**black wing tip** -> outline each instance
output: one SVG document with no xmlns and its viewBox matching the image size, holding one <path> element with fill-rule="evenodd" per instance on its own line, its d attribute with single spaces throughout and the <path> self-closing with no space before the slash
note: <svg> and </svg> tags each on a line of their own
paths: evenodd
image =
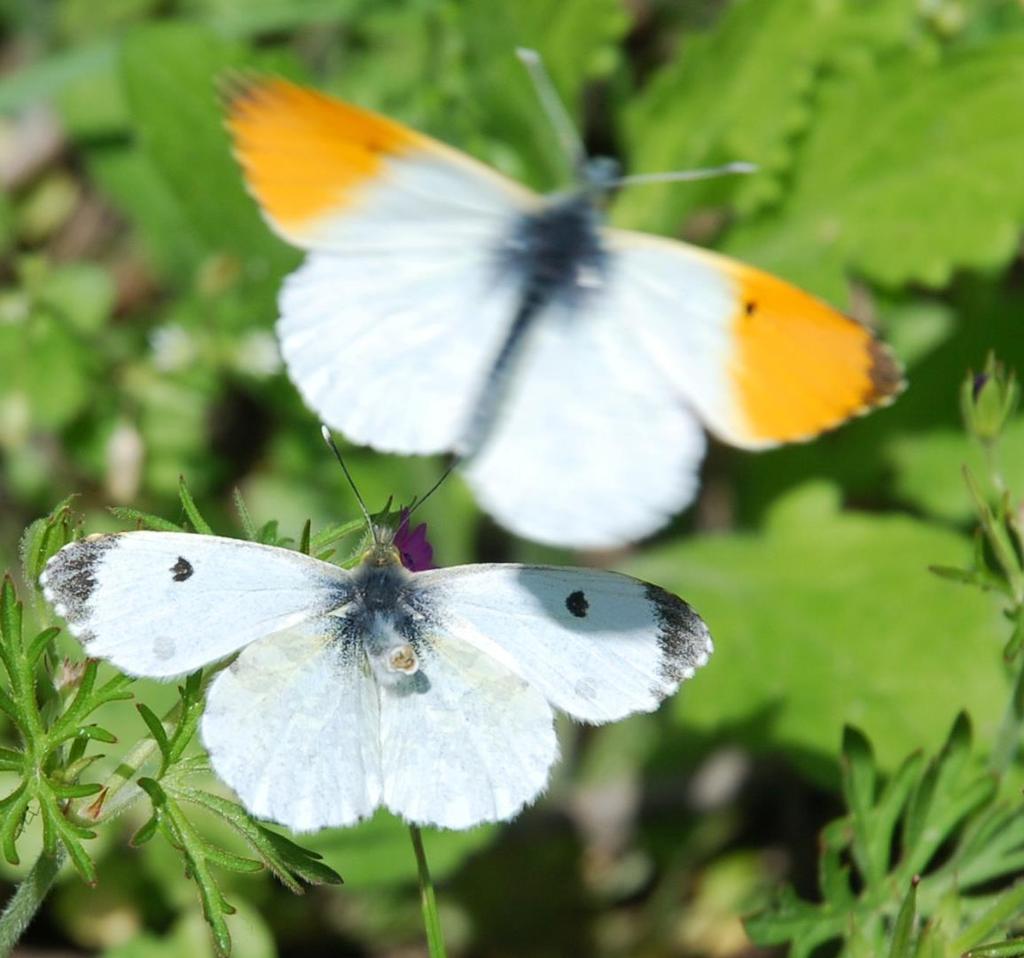
<svg viewBox="0 0 1024 958">
<path fill-rule="evenodd" d="M 97 587 L 96 568 L 101 559 L 113 546 L 122 533 L 93 535 L 68 544 L 50 558 L 38 580 L 44 596 L 56 613 L 68 622 L 70 631 L 84 642 L 88 639 L 88 632 L 76 625 L 87 618 L 89 603 Z"/>
<path fill-rule="evenodd" d="M 215 86 L 218 99 L 225 112 L 230 116 L 243 111 L 260 100 L 269 88 L 279 83 L 287 82 L 277 76 L 260 72 L 256 70 L 243 68 L 228 68 L 215 78 Z"/>
<path fill-rule="evenodd" d="M 709 630 L 703 619 L 686 601 L 658 586 L 645 583 L 645 594 L 653 606 L 658 625 L 658 639 L 662 654 L 660 669 L 662 676 L 667 682 L 676 684 L 693 677 L 697 670 L 707 664 L 714 649 Z"/>
</svg>

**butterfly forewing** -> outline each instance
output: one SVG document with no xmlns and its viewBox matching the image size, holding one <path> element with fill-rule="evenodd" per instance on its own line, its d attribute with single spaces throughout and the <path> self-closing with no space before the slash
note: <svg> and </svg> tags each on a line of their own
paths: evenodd
<svg viewBox="0 0 1024 958">
<path fill-rule="evenodd" d="M 307 249 L 354 252 L 363 249 L 415 248 L 423 245 L 451 249 L 491 238 L 512 212 L 535 205 L 535 195 L 459 152 L 385 117 L 279 79 L 256 78 L 236 89 L 226 102 L 227 122 L 247 183 L 271 226 L 290 242 Z"/>
<path fill-rule="evenodd" d="M 605 233 L 618 270 L 628 287 L 631 306 L 623 316 L 638 344 L 658 367 L 665 384 L 689 404 L 713 433 L 735 446 L 761 449 L 785 442 L 806 440 L 889 401 L 903 388 L 902 372 L 897 362 L 867 327 L 776 277 L 733 260 L 683 243 L 610 229 Z"/>
<path fill-rule="evenodd" d="M 191 534 L 137 531 L 92 537 L 69 544 L 51 559 L 40 579 L 45 595 L 92 656 L 106 659 L 130 674 L 157 677 L 178 676 L 227 656 L 257 638 L 291 628 L 344 604 L 350 588 L 348 572 L 293 551 L 233 539 Z"/>
<path fill-rule="evenodd" d="M 556 707 L 578 719 L 596 723 L 607 722 L 635 712 L 651 711 L 709 660 L 713 647 L 706 625 L 687 603 L 659 588 L 624 575 L 603 571 L 520 565 L 473 565 L 422 573 L 416 578 L 431 590 L 445 630 L 463 642 L 480 650 L 525 680 Z"/>
</svg>

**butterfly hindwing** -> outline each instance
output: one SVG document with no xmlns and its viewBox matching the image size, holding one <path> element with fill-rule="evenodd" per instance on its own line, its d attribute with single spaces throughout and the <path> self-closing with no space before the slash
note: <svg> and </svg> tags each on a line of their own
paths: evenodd
<svg viewBox="0 0 1024 958">
<path fill-rule="evenodd" d="M 588 291 L 578 303 L 553 302 L 537 316 L 524 338 L 481 446 L 462 469 L 482 506 L 508 528 L 525 537 L 552 544 L 599 548 L 644 537 L 658 528 L 695 495 L 705 440 L 698 422 L 641 349 L 629 327 L 631 305 L 614 273 L 604 288 Z"/>
<path fill-rule="evenodd" d="M 552 709 L 540 691 L 489 654 L 451 634 L 442 626 L 427 630 L 418 644 L 419 666 L 417 673 L 381 685 L 380 739 L 383 768 L 383 804 L 405 820 L 418 824 L 459 829 L 485 822 L 508 820 L 544 789 L 557 752 Z"/>
<path fill-rule="evenodd" d="M 302 831 L 353 824 L 375 811 L 382 792 L 378 690 L 359 647 L 336 639 L 338 620 L 319 619 L 252 643 L 212 683 L 201 725 L 201 736 L 216 773 L 232 787 L 252 813 Z"/>
</svg>

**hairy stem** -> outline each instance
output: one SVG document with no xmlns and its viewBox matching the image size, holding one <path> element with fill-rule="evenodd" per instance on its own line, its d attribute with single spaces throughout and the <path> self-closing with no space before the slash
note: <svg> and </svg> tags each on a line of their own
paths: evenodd
<svg viewBox="0 0 1024 958">
<path fill-rule="evenodd" d="M 434 888 L 430 874 L 419 828 L 410 824 L 409 829 L 416 858 L 423 916 L 430 958 L 447 958 L 443 935 L 437 908 Z"/>
<path fill-rule="evenodd" d="M 51 887 L 64 862 L 66 854 L 61 846 L 55 856 L 49 856 L 44 854 L 39 857 L 28 874 L 19 884 L 0 915 L 0 957 L 9 955 L 26 929 L 33 919 Z"/>
</svg>

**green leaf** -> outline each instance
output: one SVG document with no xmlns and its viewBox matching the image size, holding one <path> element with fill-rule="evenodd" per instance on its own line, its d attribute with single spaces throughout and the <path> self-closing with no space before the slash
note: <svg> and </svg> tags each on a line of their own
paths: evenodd
<svg viewBox="0 0 1024 958">
<path fill-rule="evenodd" d="M 913 958 L 912 939 L 916 914 L 916 904 L 918 879 L 913 879 L 911 883 L 897 917 L 893 933 L 889 954 L 889 958 Z"/>
<path fill-rule="evenodd" d="M 955 522 L 964 522 L 973 517 L 972 503 L 963 481 L 961 469 L 966 465 L 975 473 L 984 475 L 987 470 L 982 449 L 960 430 L 951 427 L 902 433 L 892 438 L 887 447 L 887 455 L 895 467 L 895 488 L 899 496 L 933 516 Z M 1004 441 L 1000 447 L 1000 466 L 1007 476 L 1024 476 L 1024 417 L 1009 426 Z"/>
<path fill-rule="evenodd" d="M 859 869 L 869 877 L 869 881 L 875 881 L 885 871 L 884 864 L 880 874 L 876 871 L 878 863 L 872 860 L 868 847 L 868 835 L 870 812 L 874 804 L 875 794 L 875 779 L 874 760 L 870 744 L 864 735 L 854 728 L 848 726 L 843 730 L 842 753 L 842 769 L 843 795 L 852 817 L 854 832 L 853 848 Z"/>
<path fill-rule="evenodd" d="M 150 797 L 159 829 L 164 836 L 184 857 L 189 875 L 195 883 L 206 920 L 211 929 L 218 954 L 222 956 L 229 956 L 231 949 L 231 937 L 225 918 L 235 910 L 224 897 L 209 868 L 211 854 L 223 861 L 229 861 L 223 853 L 219 853 L 205 842 L 178 807 L 176 803 L 154 779 L 144 777 L 139 779 L 138 784 Z"/>
<path fill-rule="evenodd" d="M 37 302 L 57 315 L 80 333 L 91 334 L 98 332 L 109 318 L 114 308 L 116 293 L 112 278 L 103 268 L 87 263 L 70 263 L 49 272 L 37 293 Z"/>
<path fill-rule="evenodd" d="M 675 233 L 686 212 L 728 194 L 743 209 L 748 209 L 780 195 L 780 175 L 791 165 L 793 145 L 799 132 L 813 121 L 811 94 L 818 70 L 847 35 L 855 18 L 868 22 L 880 43 L 904 31 L 875 18 L 879 9 L 898 5 L 878 2 L 859 5 L 855 13 L 843 4 L 824 4 L 798 0 L 776 0 L 772 3 L 738 2 L 729 5 L 711 31 L 684 35 L 679 50 L 629 103 L 625 112 L 627 140 L 630 150 L 630 172 L 652 172 L 696 168 L 734 160 L 752 161 L 761 167 L 755 176 L 692 184 L 639 187 L 625 190 L 615 205 L 615 220 L 630 226 Z"/>
<path fill-rule="evenodd" d="M 237 513 L 242 524 L 247 539 L 251 541 L 258 541 L 258 533 L 241 493 L 236 487 L 233 491 L 233 497 Z"/>
<path fill-rule="evenodd" d="M 934 287 L 944 286 L 956 268 L 992 269 L 1008 262 L 1016 250 L 1019 224 L 1024 213 L 1024 184 L 1016 174 L 1018 158 L 1024 146 L 1024 114 L 1017 108 L 1024 75 L 1024 39 L 1012 36 L 952 51 L 928 66 L 913 54 L 851 70 L 828 85 L 794 168 L 791 189 L 779 210 L 730 232 L 726 250 L 799 282 L 814 284 L 821 275 L 849 269 L 888 287 L 915 282 Z"/>
<path fill-rule="evenodd" d="M 71 495 L 62 500 L 48 515 L 36 520 L 29 525 L 22 537 L 20 545 L 23 573 L 25 581 L 35 586 L 44 567 L 49 558 L 73 538 L 73 523 L 71 511 L 71 504 L 75 497 Z"/>
<path fill-rule="evenodd" d="M 153 24 L 138 29 L 127 38 L 122 48 L 122 75 L 126 97 L 145 152 L 167 182 L 194 230 L 212 250 L 231 251 L 243 257 L 245 268 L 278 277 L 296 258 L 264 227 L 253 201 L 245 194 L 239 170 L 232 157 L 217 95 L 217 84 L 228 70 L 246 65 L 243 50 L 221 40 L 207 28 L 182 21 Z"/>
<path fill-rule="evenodd" d="M 340 884 L 342 879 L 335 871 L 319 861 L 320 855 L 302 848 L 280 835 L 255 822 L 244 808 L 233 802 L 205 791 L 185 786 L 175 786 L 173 792 L 178 799 L 196 804 L 214 813 L 242 838 L 254 853 L 259 856 L 261 865 L 269 870 L 293 893 L 300 893 L 304 890 L 298 880 L 319 884 L 323 883 Z"/>
<path fill-rule="evenodd" d="M 178 492 L 184 510 L 194 530 L 199 533 L 209 535 L 213 534 L 212 528 L 200 513 L 189 490 L 185 480 L 182 475 L 179 479 Z"/>
<path fill-rule="evenodd" d="M 28 400 L 33 423 L 46 429 L 57 430 L 69 424 L 88 404 L 95 375 L 95 354 L 84 346 L 68 323 L 36 307 L 22 322 L 0 324 L 0 394 L 18 392 Z"/>
<path fill-rule="evenodd" d="M 136 703 L 136 707 L 145 723 L 160 752 L 161 758 L 161 764 L 157 778 L 161 778 L 166 771 L 171 759 L 170 752 L 170 743 L 162 722 L 150 708 L 142 703 Z"/>
<path fill-rule="evenodd" d="M 183 527 L 157 516 L 131 508 L 118 506 L 110 508 L 110 512 L 119 519 L 132 523 L 141 528 L 167 532 L 182 532 L 186 531 Z"/>
<path fill-rule="evenodd" d="M 870 744 L 852 729 L 844 733 L 844 793 L 851 808 L 848 816 L 829 823 L 822 832 L 820 882 L 823 900 L 820 904 L 801 901 L 787 885 L 770 907 L 747 921 L 747 930 L 755 944 L 791 944 L 790 954 L 806 956 L 823 943 L 842 940 L 842 956 L 930 956 L 947 958 L 986 938 L 1024 902 L 1024 885 L 992 899 L 976 892 L 995 879 L 1006 881 L 1018 875 L 1024 861 L 1024 806 L 1007 809 L 993 804 L 993 780 L 970 755 L 970 724 L 962 713 L 955 721 L 945 745 L 924 771 L 920 754 L 910 756 L 876 798 Z M 857 867 L 857 881 L 850 882 L 843 863 L 852 858 Z M 943 936 L 961 934 L 948 950 L 935 929 L 943 928 Z M 922 928 L 915 943 L 914 927 L 919 914 Z M 893 839 L 898 830 L 902 838 L 898 849 Z"/>
<path fill-rule="evenodd" d="M 757 749 L 782 750 L 809 773 L 834 784 L 833 748 L 843 725 L 853 721 L 872 739 L 881 770 L 891 770 L 908 752 L 939 746 L 939 736 L 962 706 L 970 711 L 982 735 L 988 738 L 999 722 L 1006 691 L 998 649 L 1003 631 L 991 599 L 972 590 L 956 589 L 926 571 L 929 563 L 961 564 L 970 557 L 971 541 L 962 535 L 910 517 L 840 511 L 832 487 L 809 483 L 776 502 L 759 533 L 708 535 L 655 547 L 623 569 L 685 597 L 710 623 L 717 651 L 672 704 L 676 715 L 689 726 L 717 736 L 728 725 L 730 738 Z"/>
<path fill-rule="evenodd" d="M 309 540 L 309 553 L 315 555 L 319 555 L 326 549 L 341 539 L 364 529 L 365 521 L 361 518 L 330 526 L 313 535 Z"/>
</svg>

